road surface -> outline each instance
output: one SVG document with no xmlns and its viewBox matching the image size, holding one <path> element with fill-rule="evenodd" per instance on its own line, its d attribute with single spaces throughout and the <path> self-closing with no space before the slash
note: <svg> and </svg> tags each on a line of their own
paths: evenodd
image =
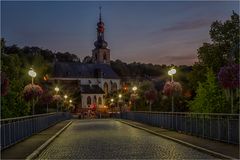
<svg viewBox="0 0 240 160">
<path fill-rule="evenodd" d="M 118 158 L 125 159 L 216 159 L 214 157 L 178 143 L 160 137 L 139 129 L 137 129 L 117 121 L 111 120 L 75 120 L 69 127 L 46 148 L 39 156 L 40 159 L 114 159 Z"/>
</svg>

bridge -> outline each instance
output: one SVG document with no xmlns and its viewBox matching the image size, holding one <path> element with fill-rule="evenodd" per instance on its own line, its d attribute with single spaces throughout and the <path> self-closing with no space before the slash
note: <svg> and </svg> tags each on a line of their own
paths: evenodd
<svg viewBox="0 0 240 160">
<path fill-rule="evenodd" d="M 197 114 L 189 113 L 155 112 L 128 112 L 117 114 L 110 118 L 98 119 L 82 119 L 74 118 L 70 113 L 64 112 L 53 113 L 1 120 L 1 159 L 33 159 L 37 158 L 42 159 L 114 159 L 118 158 L 125 159 L 212 159 L 219 158 L 230 159 L 239 158 L 239 115 L 229 114 Z"/>
</svg>

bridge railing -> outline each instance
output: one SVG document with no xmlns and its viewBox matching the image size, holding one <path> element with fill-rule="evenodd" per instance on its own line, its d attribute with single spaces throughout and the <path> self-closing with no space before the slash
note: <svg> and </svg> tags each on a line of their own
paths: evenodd
<svg viewBox="0 0 240 160">
<path fill-rule="evenodd" d="M 206 114 L 208 113 L 200 113 L 166 112 L 126 112 L 117 115 L 119 118 L 131 120 L 155 126 L 180 132 L 204 138 L 225 142 L 235 144 L 239 144 L 239 114 L 230 114 L 212 113 Z"/>
<path fill-rule="evenodd" d="M 67 112 L 54 112 L 56 113 L 41 114 L 37 115 L 20 117 L 14 118 L 2 119 L 0 129 L 1 127 L 1 150 L 6 148 L 24 139 L 49 127 L 57 123 L 57 122 L 71 118 L 71 114 Z"/>
</svg>

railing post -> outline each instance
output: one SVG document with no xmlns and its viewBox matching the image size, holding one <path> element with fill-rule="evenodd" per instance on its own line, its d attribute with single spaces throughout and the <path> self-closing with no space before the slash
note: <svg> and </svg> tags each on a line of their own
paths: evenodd
<svg viewBox="0 0 240 160">
<path fill-rule="evenodd" d="M 220 133 L 221 135 L 220 130 L 220 126 L 219 115 L 217 116 L 218 118 L 218 140 L 220 140 Z"/>
<path fill-rule="evenodd" d="M 205 115 L 203 115 L 203 123 L 202 127 L 203 125 L 203 131 L 202 136 L 204 139 L 205 131 L 205 124 L 204 126 L 205 122 Z"/>
<path fill-rule="evenodd" d="M 230 125 L 229 120 L 229 116 L 227 116 L 227 123 L 228 121 L 227 126 L 227 132 L 228 130 L 227 135 L 227 141 L 229 144 L 230 140 L 230 128 L 229 123 Z"/>
</svg>

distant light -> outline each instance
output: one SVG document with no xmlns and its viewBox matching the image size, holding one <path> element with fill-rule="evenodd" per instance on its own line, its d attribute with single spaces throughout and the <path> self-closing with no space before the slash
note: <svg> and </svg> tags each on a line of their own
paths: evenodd
<svg viewBox="0 0 240 160">
<path fill-rule="evenodd" d="M 37 75 L 35 71 L 31 68 L 28 73 L 30 77 L 31 76 L 33 78 L 37 77 L 35 76 Z"/>
<path fill-rule="evenodd" d="M 172 68 L 172 69 L 168 71 L 168 75 L 172 76 L 172 75 L 176 74 L 176 69 Z"/>
<path fill-rule="evenodd" d="M 59 90 L 59 88 L 57 87 L 55 87 L 55 91 L 58 92 Z"/>
<path fill-rule="evenodd" d="M 121 98 L 122 98 L 122 95 L 120 93 L 118 97 Z"/>
<path fill-rule="evenodd" d="M 67 99 L 69 97 L 66 95 L 64 95 L 64 98 Z"/>
<path fill-rule="evenodd" d="M 138 89 L 135 85 L 132 89 L 134 91 L 136 91 Z"/>
<path fill-rule="evenodd" d="M 70 98 L 69 102 L 72 103 L 72 100 Z"/>
<path fill-rule="evenodd" d="M 115 100 L 112 98 L 111 101 L 112 102 Z"/>
</svg>

